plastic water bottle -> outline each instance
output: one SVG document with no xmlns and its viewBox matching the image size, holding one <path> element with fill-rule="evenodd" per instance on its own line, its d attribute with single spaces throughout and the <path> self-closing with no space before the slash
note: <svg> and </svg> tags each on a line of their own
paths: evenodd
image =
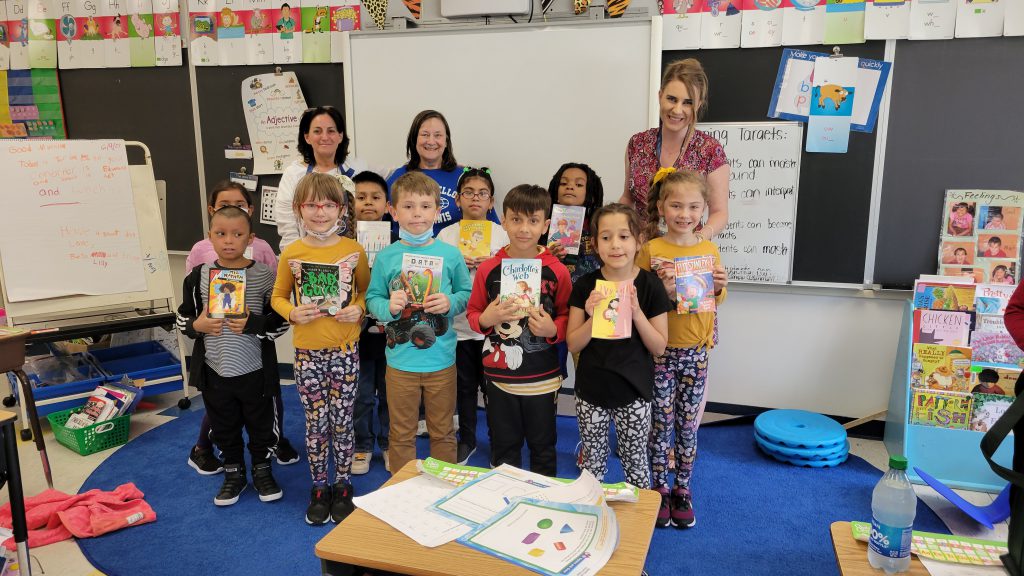
<svg viewBox="0 0 1024 576">
<path fill-rule="evenodd" d="M 872 501 L 872 527 L 868 550 L 868 561 L 873 568 L 883 570 L 888 574 L 908 571 L 910 564 L 910 551 L 913 523 L 916 513 L 917 498 L 905 471 L 907 467 L 907 459 L 902 456 L 890 456 L 889 469 L 873 490 Z"/>
</svg>

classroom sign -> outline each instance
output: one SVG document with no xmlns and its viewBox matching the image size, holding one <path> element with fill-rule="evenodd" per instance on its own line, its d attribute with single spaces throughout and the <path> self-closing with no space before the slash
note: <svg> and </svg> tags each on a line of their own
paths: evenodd
<svg viewBox="0 0 1024 576">
<path fill-rule="evenodd" d="M 254 157 L 254 174 L 279 174 L 294 161 L 302 159 L 295 146 L 295 135 L 298 131 L 300 119 L 307 107 L 306 102 L 294 72 L 284 72 L 280 74 L 271 73 L 253 76 L 243 80 L 241 86 L 242 105 Z"/>
</svg>

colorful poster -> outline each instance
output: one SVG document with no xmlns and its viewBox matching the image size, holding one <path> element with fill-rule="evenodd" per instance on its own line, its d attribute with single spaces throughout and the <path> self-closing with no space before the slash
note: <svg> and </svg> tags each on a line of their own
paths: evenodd
<svg viewBox="0 0 1024 576">
<path fill-rule="evenodd" d="M 182 64 L 182 42 L 180 22 L 180 13 L 178 9 L 178 2 L 174 0 L 152 0 L 154 13 L 153 18 L 155 29 L 154 47 L 155 53 L 155 62 L 157 66 L 178 66 Z"/>
<path fill-rule="evenodd" d="M 864 35 L 865 19 L 865 0 L 827 0 L 825 21 L 824 44 L 846 44 L 863 43 L 865 39 Z"/>
<path fill-rule="evenodd" d="M 191 53 L 189 57 L 196 66 L 216 66 L 219 62 L 219 55 L 216 45 L 216 13 L 214 0 L 189 0 L 190 38 L 189 44 Z"/>
<path fill-rule="evenodd" d="M 30 68 L 49 68 L 53 69 L 57 67 L 56 24 L 56 0 L 27 0 L 28 16 L 28 51 Z"/>
<path fill-rule="evenodd" d="M 815 66 L 811 86 L 811 101 L 807 129 L 806 152 L 843 153 L 847 151 L 852 114 L 855 97 L 858 58 L 817 57 L 815 61 Z"/>
<path fill-rule="evenodd" d="M 6 73 L 6 81 L 3 87 L 8 99 L 5 115 L 0 114 L 0 119 L 10 123 L 0 125 L 0 132 L 6 138 L 66 139 L 59 85 L 56 69 L 36 69 L 32 70 L 13 70 Z"/>
<path fill-rule="evenodd" d="M 782 29 L 783 11 L 781 7 L 781 0 L 740 0 L 742 18 L 741 47 L 750 48 L 778 46 L 782 44 Z"/>
<path fill-rule="evenodd" d="M 26 70 L 30 68 L 28 47 L 29 29 L 28 23 L 27 0 L 7 0 L 7 19 L 9 38 L 9 62 L 11 70 Z"/>
<path fill-rule="evenodd" d="M 301 13 L 299 4 L 293 0 L 294 7 L 288 2 L 273 1 L 275 6 L 272 17 L 273 27 L 275 31 L 273 35 L 274 57 L 274 63 L 283 64 L 298 63 L 302 62 L 302 43 L 303 39 Z"/>
<path fill-rule="evenodd" d="M 99 13 L 99 5 L 91 0 L 73 0 L 70 14 L 62 15 L 59 24 L 57 45 L 59 66 L 64 69 L 87 68 L 102 68 L 105 64 L 105 48 L 99 22 L 103 19 Z"/>
<path fill-rule="evenodd" d="M 254 162 L 254 174 L 279 174 L 294 161 L 302 159 L 295 148 L 295 135 L 298 131 L 299 121 L 307 105 L 294 72 L 284 72 L 280 74 L 263 74 L 243 79 L 241 86 L 241 95 L 249 138 L 252 143 Z"/>
<path fill-rule="evenodd" d="M 274 60 L 274 31 L 272 19 L 273 9 L 272 0 L 244 0 L 243 4 L 248 17 L 245 28 L 246 40 L 246 51 L 247 63 L 251 65 L 262 64 L 272 64 Z"/>
<path fill-rule="evenodd" d="M 10 40 L 8 23 L 7 18 L 7 7 L 6 2 L 0 2 L 0 70 L 7 70 L 10 66 L 9 42 Z"/>
<path fill-rule="evenodd" d="M 911 3 L 909 40 L 953 39 L 957 7 L 953 0 L 916 0 Z"/>
<path fill-rule="evenodd" d="M 1003 35 L 1004 17 L 1006 9 L 1006 2 L 998 0 L 958 0 L 955 30 L 955 38 L 982 37 L 990 37 Z"/>
<path fill-rule="evenodd" d="M 790 45 L 822 44 L 824 35 L 824 21 L 826 9 L 826 0 L 783 0 L 783 45 Z"/>
<path fill-rule="evenodd" d="M 944 205 L 938 259 L 939 271 L 946 275 L 970 276 L 974 282 L 1005 285 L 1015 285 L 1019 277 L 1021 247 L 1020 239 L 1024 214 L 1024 193 L 1012 191 L 982 190 L 947 190 Z"/>
<path fill-rule="evenodd" d="M 345 62 L 348 43 L 347 33 L 352 31 L 361 30 L 361 23 L 360 8 L 359 4 L 347 4 L 338 6 L 331 6 L 331 62 Z"/>
<path fill-rule="evenodd" d="M 909 35 L 910 7 L 911 2 L 907 0 L 868 0 L 865 6 L 865 39 L 871 40 L 878 39 L 906 39 Z"/>
<path fill-rule="evenodd" d="M 663 24 L 662 50 L 690 50 L 699 48 L 701 40 L 700 31 L 701 15 L 706 0 L 663 0 Z"/>
<path fill-rule="evenodd" d="M 740 48 L 742 30 L 741 13 L 738 7 L 739 0 L 706 0 L 701 15 L 700 31 L 701 37 L 701 43 L 700 48 L 706 49 L 729 48 Z"/>
<path fill-rule="evenodd" d="M 1024 35 L 1024 0 L 1003 0 L 1005 3 L 1004 23 L 1003 36 L 1019 36 Z"/>
<path fill-rule="evenodd" d="M 215 17 L 217 52 L 218 50 L 218 64 L 222 66 L 237 65 L 244 65 L 248 61 L 245 22 L 250 16 L 243 10 L 236 10 L 229 6 L 239 8 L 245 5 L 241 2 L 225 2 L 221 1 Z"/>
<path fill-rule="evenodd" d="M 302 61 L 306 63 L 323 63 L 330 62 L 331 53 L 330 10 L 325 0 L 302 0 L 301 9 L 303 27 L 302 32 Z"/>
<path fill-rule="evenodd" d="M 128 30 L 130 59 L 132 67 L 151 67 L 156 65 L 156 57 L 154 37 L 154 22 L 152 0 L 127 0 L 127 6 L 129 11 L 128 22 Z"/>
<path fill-rule="evenodd" d="M 128 26 L 128 0 L 105 0 L 101 5 L 101 13 L 103 17 L 101 21 L 101 31 L 104 37 L 105 57 L 105 66 L 109 68 L 116 67 L 131 67 L 131 59 Z"/>
</svg>

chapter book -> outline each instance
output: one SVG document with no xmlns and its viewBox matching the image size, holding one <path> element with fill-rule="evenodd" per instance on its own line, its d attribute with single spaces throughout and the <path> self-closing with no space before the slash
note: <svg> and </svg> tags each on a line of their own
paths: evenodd
<svg viewBox="0 0 1024 576">
<path fill-rule="evenodd" d="M 973 404 L 970 425 L 970 429 L 979 432 L 987 432 L 996 421 L 1007 411 L 1014 401 L 1015 397 L 1007 395 L 975 393 L 973 396 Z"/>
<path fill-rule="evenodd" d="M 459 247 L 464 257 L 471 258 L 485 258 L 490 256 L 491 233 L 492 229 L 491 223 L 486 220 L 461 220 L 459 224 L 460 228 L 459 241 Z"/>
<path fill-rule="evenodd" d="M 357 221 L 357 241 L 364 249 L 366 253 L 369 265 L 372 269 L 377 253 L 391 243 L 391 223 L 384 221 Z"/>
<path fill-rule="evenodd" d="M 675 277 L 677 297 L 677 313 L 681 314 L 705 312 L 712 312 L 716 311 L 713 280 L 714 257 L 710 255 L 691 257 L 682 257 L 674 259 L 675 267 Z"/>
<path fill-rule="evenodd" d="M 1024 351 L 1017 347 L 1016 343 L 1008 333 L 1002 332 L 984 332 L 976 330 L 972 333 L 971 342 L 975 362 L 993 364 L 1016 368 L 1024 367 Z"/>
<path fill-rule="evenodd" d="M 972 349 L 964 347 L 955 347 L 933 344 L 914 343 L 913 348 L 913 355 L 911 361 L 911 386 L 915 388 L 941 390 L 967 391 L 970 377 Z"/>
<path fill-rule="evenodd" d="M 618 282 L 612 282 L 604 280 L 596 280 L 595 290 L 602 294 L 602 299 L 595 308 L 592 320 L 592 337 L 602 339 L 623 339 L 631 337 L 632 319 L 632 308 L 630 304 L 629 288 L 632 283 L 628 281 Z"/>
<path fill-rule="evenodd" d="M 501 260 L 501 285 L 498 302 L 503 303 L 508 300 L 514 301 L 519 309 L 519 318 L 526 317 L 531 309 L 540 307 L 541 260 L 537 258 L 522 259 L 506 258 Z"/>
<path fill-rule="evenodd" d="M 939 344 L 950 346 L 968 346 L 973 318 L 970 313 L 952 311 L 921 309 L 916 309 L 914 313 L 914 328 L 913 343 Z"/>
<path fill-rule="evenodd" d="M 975 285 L 969 284 L 926 282 L 919 281 L 915 286 L 914 301 L 914 309 L 922 309 L 968 311 L 974 311 Z"/>
<path fill-rule="evenodd" d="M 549 243 L 557 242 L 562 244 L 568 254 L 578 255 L 583 231 L 586 208 L 582 206 L 568 206 L 555 203 L 552 207 L 552 214 L 548 238 Z"/>
<path fill-rule="evenodd" d="M 420 255 L 407 253 L 403 255 L 402 274 L 401 280 L 409 299 L 409 303 L 422 305 L 427 296 L 439 292 L 441 283 L 443 268 L 443 257 L 437 256 Z"/>
<path fill-rule="evenodd" d="M 916 425 L 965 430 L 969 427 L 972 405 L 972 395 L 967 392 L 943 391 L 919 389 L 913 390 L 909 424 Z"/>
<path fill-rule="evenodd" d="M 209 274 L 208 314 L 209 318 L 239 318 L 246 316 L 245 305 L 245 289 L 246 271 L 242 269 L 223 269 L 211 268 Z"/>
<path fill-rule="evenodd" d="M 336 264 L 301 262 L 300 267 L 301 272 L 299 298 L 299 304 L 316 304 L 319 312 L 333 316 L 350 303 L 352 293 L 351 282 L 353 275 L 353 271 L 347 261 Z M 343 277 L 349 279 L 347 284 L 342 281 Z M 341 273 L 344 266 L 347 273 Z"/>
<path fill-rule="evenodd" d="M 981 284 L 976 287 L 975 298 L 975 309 L 978 314 L 1004 314 L 1008 303 L 1015 289 L 1015 285 L 997 284 Z"/>
</svg>

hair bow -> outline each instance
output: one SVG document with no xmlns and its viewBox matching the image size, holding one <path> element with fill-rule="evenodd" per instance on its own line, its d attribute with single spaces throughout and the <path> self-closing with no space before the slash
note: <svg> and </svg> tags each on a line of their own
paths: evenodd
<svg viewBox="0 0 1024 576">
<path fill-rule="evenodd" d="M 653 183 L 656 184 L 660 182 L 664 177 L 677 171 L 674 167 L 661 167 L 656 173 L 653 178 Z"/>
<path fill-rule="evenodd" d="M 345 191 L 351 194 L 355 194 L 355 184 L 353 180 L 347 176 L 343 174 L 336 174 L 335 176 L 339 181 L 344 191 Z"/>
</svg>

